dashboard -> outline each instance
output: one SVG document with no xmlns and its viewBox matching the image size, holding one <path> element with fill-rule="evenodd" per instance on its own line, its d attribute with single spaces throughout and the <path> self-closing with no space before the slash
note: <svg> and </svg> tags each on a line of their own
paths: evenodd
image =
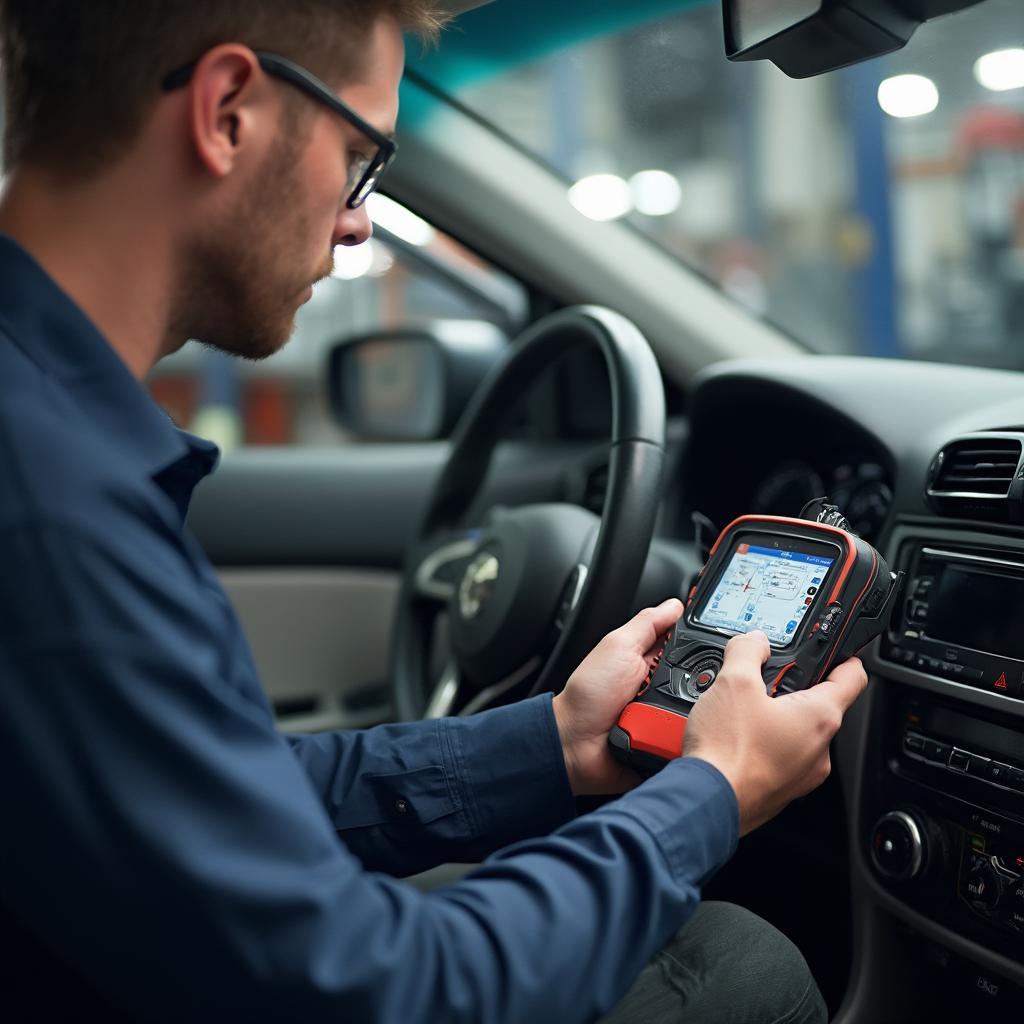
<svg viewBox="0 0 1024 1024">
<path fill-rule="evenodd" d="M 817 356 L 778 360 L 744 360 L 708 368 L 694 383 L 679 496 L 680 532 L 686 533 L 696 512 L 720 528 L 746 512 L 796 516 L 806 502 L 826 495 L 847 514 L 855 531 L 872 542 L 909 581 L 887 631 L 864 655 L 872 683 L 837 737 L 836 752 L 846 823 L 858 970 L 839 1020 L 893 1019 L 919 1019 L 910 1003 L 896 1010 L 894 991 L 907 988 L 906 958 L 925 948 L 944 965 L 938 975 L 948 980 L 956 963 L 991 1020 L 999 1020 L 1006 999 L 1024 999 L 1024 643 L 1019 636 L 1024 609 L 1024 374 L 909 362 Z M 1021 1003 L 1015 1001 L 1006 1019 L 1020 1020 Z"/>
<path fill-rule="evenodd" d="M 817 498 L 826 497 L 842 508 L 854 532 L 868 541 L 876 539 L 885 524 L 892 502 L 892 488 L 888 473 L 882 465 L 863 453 L 851 452 L 823 458 L 817 465 L 795 460 L 788 460 L 773 467 L 755 486 L 749 505 L 753 513 L 782 516 L 793 515 L 793 509 L 799 510 Z"/>
<path fill-rule="evenodd" d="M 689 449 L 694 455 L 688 464 L 684 488 L 685 514 L 700 513 L 720 528 L 743 512 L 796 517 L 808 502 L 826 496 L 842 508 L 855 532 L 872 543 L 880 536 L 893 505 L 895 460 L 892 451 L 871 429 L 870 423 L 854 422 L 842 407 L 827 404 L 816 393 L 734 371 L 723 376 L 712 376 L 696 393 Z"/>
</svg>

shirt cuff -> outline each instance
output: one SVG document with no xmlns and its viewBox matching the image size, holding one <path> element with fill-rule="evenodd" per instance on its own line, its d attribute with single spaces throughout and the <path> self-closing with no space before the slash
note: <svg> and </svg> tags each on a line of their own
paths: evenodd
<svg viewBox="0 0 1024 1024">
<path fill-rule="evenodd" d="M 442 720 L 441 725 L 442 746 L 454 765 L 454 777 L 470 819 L 474 838 L 482 842 L 488 852 L 521 839 L 547 834 L 575 816 L 575 804 L 566 770 L 563 753 L 550 693 L 464 718 Z"/>
<path fill-rule="evenodd" d="M 683 757 L 670 762 L 657 774 L 629 793 L 597 813 L 624 814 L 647 830 L 659 844 L 669 868 L 678 881 L 701 886 L 733 855 L 739 838 L 739 809 L 734 791 L 724 775 L 710 763 L 694 757 Z"/>
</svg>

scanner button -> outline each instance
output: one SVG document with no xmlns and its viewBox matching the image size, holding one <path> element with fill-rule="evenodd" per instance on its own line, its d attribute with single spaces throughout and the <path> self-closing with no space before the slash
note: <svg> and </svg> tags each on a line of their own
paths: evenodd
<svg viewBox="0 0 1024 1024">
<path fill-rule="evenodd" d="M 698 691 L 702 692 L 709 688 L 716 678 L 716 672 L 712 670 L 704 670 L 697 675 L 695 679 L 695 684 Z"/>
<path fill-rule="evenodd" d="M 829 605 L 819 622 L 820 632 L 823 636 L 829 636 L 832 632 L 840 623 L 844 614 L 844 610 L 839 603 L 834 603 Z"/>
</svg>

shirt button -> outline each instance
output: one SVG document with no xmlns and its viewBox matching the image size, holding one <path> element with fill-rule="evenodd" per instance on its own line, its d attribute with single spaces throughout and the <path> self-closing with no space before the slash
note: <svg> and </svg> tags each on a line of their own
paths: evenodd
<svg viewBox="0 0 1024 1024">
<path fill-rule="evenodd" d="M 408 802 L 404 798 L 400 798 L 395 801 L 395 809 L 400 814 L 404 814 L 408 812 L 409 808 Z"/>
</svg>

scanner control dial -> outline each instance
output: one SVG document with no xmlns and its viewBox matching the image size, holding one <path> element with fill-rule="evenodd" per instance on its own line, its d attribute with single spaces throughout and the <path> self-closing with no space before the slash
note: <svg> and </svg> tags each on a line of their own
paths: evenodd
<svg viewBox="0 0 1024 1024">
<path fill-rule="evenodd" d="M 671 669 L 669 682 L 666 687 L 669 693 L 688 701 L 695 701 L 712 686 L 722 666 L 721 657 L 706 652 L 689 658 L 682 664 Z"/>
<path fill-rule="evenodd" d="M 704 692 L 713 684 L 721 668 L 722 662 L 714 657 L 705 657 L 696 662 L 690 670 L 691 680 L 693 688 L 698 694 Z"/>
</svg>

